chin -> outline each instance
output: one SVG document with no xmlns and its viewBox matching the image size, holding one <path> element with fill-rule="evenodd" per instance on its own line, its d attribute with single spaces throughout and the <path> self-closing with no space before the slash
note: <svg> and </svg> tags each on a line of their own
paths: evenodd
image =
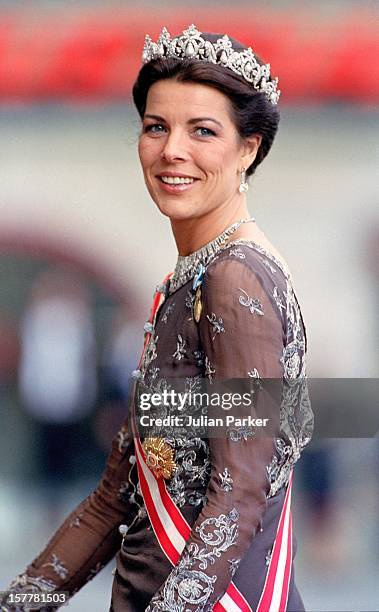
<svg viewBox="0 0 379 612">
<path fill-rule="evenodd" d="M 188 211 L 168 210 L 160 210 L 161 213 L 172 221 L 183 221 L 192 219 L 198 216 L 199 215 L 192 214 Z"/>
<path fill-rule="evenodd" d="M 160 212 L 171 220 L 174 221 L 189 220 L 201 216 L 205 212 L 199 210 L 199 206 L 194 203 L 187 202 L 179 199 L 175 202 L 173 198 L 170 202 L 164 201 L 155 201 L 156 204 Z"/>
</svg>

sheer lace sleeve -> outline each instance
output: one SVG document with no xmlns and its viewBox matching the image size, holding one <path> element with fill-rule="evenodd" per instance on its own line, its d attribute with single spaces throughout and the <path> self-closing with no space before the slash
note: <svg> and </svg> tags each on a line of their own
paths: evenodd
<svg viewBox="0 0 379 612">
<path fill-rule="evenodd" d="M 226 591 L 240 562 L 253 540 L 266 510 L 270 485 L 267 468 L 274 454 L 274 436 L 255 436 L 254 427 L 244 426 L 227 427 L 222 435 L 210 438 L 211 475 L 206 494 L 207 501 L 192 528 L 190 537 L 178 562 L 147 608 L 148 612 L 171 610 L 199 611 L 210 610 Z M 266 378 L 283 379 L 282 358 L 285 334 L 283 317 L 267 287 L 267 274 L 257 272 L 252 265 L 241 259 L 229 257 L 213 261 L 206 271 L 202 288 L 203 308 L 199 324 L 199 333 L 205 356 L 205 375 L 217 391 L 231 379 L 239 379 L 239 384 L 256 384 Z"/>
<path fill-rule="evenodd" d="M 107 461 L 106 467 L 98 486 L 67 518 L 51 539 L 42 552 L 28 566 L 25 571 L 14 579 L 8 589 L 16 592 L 21 590 L 27 592 L 45 592 L 66 591 L 71 595 L 76 592 L 97 573 L 115 554 L 120 545 L 120 536 L 118 529 L 120 523 L 130 511 L 130 504 L 127 493 L 128 487 L 128 478 L 133 442 L 125 423 L 112 442 L 112 449 Z M 3 604 L 2 611 L 15 610 Z"/>
</svg>

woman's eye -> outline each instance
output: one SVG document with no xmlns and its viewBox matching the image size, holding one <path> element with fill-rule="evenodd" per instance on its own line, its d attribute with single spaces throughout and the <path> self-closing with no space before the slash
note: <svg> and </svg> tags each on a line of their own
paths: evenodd
<svg viewBox="0 0 379 612">
<path fill-rule="evenodd" d="M 196 134 L 202 136 L 214 136 L 215 134 L 216 133 L 212 130 L 208 128 L 204 127 L 200 127 L 196 129 Z"/>
<path fill-rule="evenodd" d="M 165 128 L 162 124 L 148 124 L 143 127 L 143 132 L 146 133 L 159 133 L 157 134 L 164 132 Z"/>
</svg>

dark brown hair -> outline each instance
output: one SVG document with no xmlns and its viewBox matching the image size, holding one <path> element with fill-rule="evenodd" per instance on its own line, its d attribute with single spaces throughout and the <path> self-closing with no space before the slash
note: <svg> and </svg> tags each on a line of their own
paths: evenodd
<svg viewBox="0 0 379 612">
<path fill-rule="evenodd" d="M 168 79 L 175 79 L 180 82 L 193 82 L 213 87 L 228 97 L 231 103 L 232 115 L 236 128 L 241 138 L 245 138 L 257 133 L 263 137 L 255 160 L 247 170 L 247 176 L 252 175 L 257 167 L 267 155 L 273 143 L 278 127 L 280 116 L 278 109 L 267 98 L 265 94 L 254 89 L 253 85 L 249 83 L 231 70 L 219 65 L 197 60 L 184 60 L 173 58 L 156 59 L 149 62 L 142 67 L 133 86 L 133 99 L 141 119 L 144 115 L 149 88 L 159 80 Z M 217 42 L 215 41 L 223 35 L 202 33 L 202 37 L 212 42 Z M 239 51 L 246 48 L 241 43 L 230 37 L 234 49 Z M 258 63 L 263 64 L 262 60 L 254 53 Z"/>
</svg>

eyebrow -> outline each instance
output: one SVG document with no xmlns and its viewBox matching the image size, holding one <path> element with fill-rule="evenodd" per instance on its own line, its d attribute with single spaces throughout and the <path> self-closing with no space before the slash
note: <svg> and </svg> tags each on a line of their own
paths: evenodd
<svg viewBox="0 0 379 612">
<path fill-rule="evenodd" d="M 187 123 L 191 125 L 197 123 L 201 122 L 208 121 L 215 123 L 221 128 L 223 128 L 223 125 L 217 120 L 213 118 L 209 117 L 197 117 L 195 118 L 189 119 Z M 166 121 L 164 118 L 158 115 L 150 114 L 145 114 L 143 119 L 153 119 L 165 123 Z"/>
</svg>

